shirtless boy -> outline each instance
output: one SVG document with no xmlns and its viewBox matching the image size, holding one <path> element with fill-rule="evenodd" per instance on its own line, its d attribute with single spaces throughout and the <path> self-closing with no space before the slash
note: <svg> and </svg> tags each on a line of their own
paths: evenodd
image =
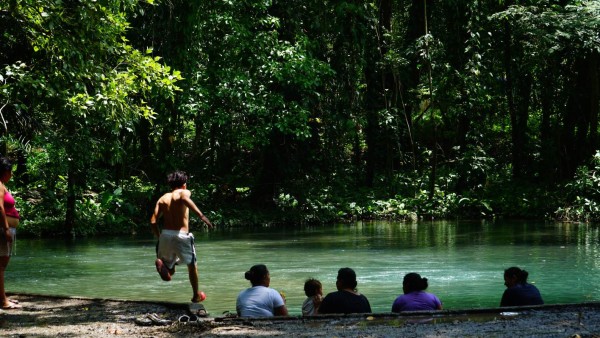
<svg viewBox="0 0 600 338">
<path fill-rule="evenodd" d="M 199 209 L 191 199 L 191 193 L 187 188 L 188 175 L 181 171 L 176 171 L 169 174 L 167 179 L 172 191 L 163 195 L 157 202 L 150 221 L 153 234 L 158 238 L 157 257 L 155 264 L 158 272 L 163 280 L 170 281 L 172 276 L 175 272 L 175 264 L 180 262 L 186 264 L 188 268 L 189 279 L 192 287 L 193 294 L 192 303 L 202 302 L 207 296 L 203 292 L 199 291 L 198 278 L 197 259 L 194 244 L 194 236 L 189 231 L 189 212 L 191 208 L 209 228 L 213 228 L 213 224 L 209 220 Z M 163 229 L 159 234 L 157 219 L 163 216 Z"/>
</svg>

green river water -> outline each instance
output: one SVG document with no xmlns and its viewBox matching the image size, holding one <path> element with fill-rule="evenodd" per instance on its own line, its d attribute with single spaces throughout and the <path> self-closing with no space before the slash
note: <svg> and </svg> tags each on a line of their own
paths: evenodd
<svg viewBox="0 0 600 338">
<path fill-rule="evenodd" d="M 195 232 L 201 288 L 208 296 L 204 306 L 215 317 L 226 311 L 235 311 L 235 300 L 238 293 L 250 284 L 242 276 L 252 265 L 262 263 L 267 265 L 271 273 L 271 287 L 286 293 L 288 308 L 291 314 L 300 314 L 301 303 L 304 299 L 303 284 L 306 278 L 313 277 L 322 281 L 325 293 L 334 291 L 337 269 L 351 266 L 357 273 L 359 291 L 367 296 L 374 312 L 389 312 L 393 301 L 401 291 L 402 277 L 409 272 L 417 272 L 429 279 L 429 292 L 435 293 L 442 301 L 446 309 L 489 307 L 498 306 L 504 288 L 502 275 L 505 268 L 516 265 L 530 271 L 529 280 L 539 288 L 547 304 L 600 301 L 600 227 L 591 225 L 558 223 L 497 221 L 492 222 L 426 222 L 414 223 L 364 222 L 327 226 L 284 228 L 221 229 Z M 61 240 L 17 238 L 17 255 L 12 257 L 6 273 L 7 292 L 18 292 L 138 300 L 188 302 L 192 295 L 185 266 L 179 267 L 171 282 L 162 282 L 154 267 L 155 241 L 149 237 L 131 237 L 76 240 L 68 244 Z"/>
</svg>

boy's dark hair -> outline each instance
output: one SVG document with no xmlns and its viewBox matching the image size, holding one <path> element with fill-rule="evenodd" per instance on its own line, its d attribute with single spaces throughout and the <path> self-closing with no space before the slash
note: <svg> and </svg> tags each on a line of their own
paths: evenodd
<svg viewBox="0 0 600 338">
<path fill-rule="evenodd" d="M 186 172 L 177 170 L 171 173 L 167 176 L 167 181 L 172 190 L 181 187 L 185 184 L 186 184 L 189 177 L 188 176 Z"/>
<path fill-rule="evenodd" d="M 322 286 L 321 282 L 313 278 L 310 278 L 305 281 L 304 288 L 305 293 L 307 297 L 310 297 L 315 296 L 322 287 Z"/>
</svg>

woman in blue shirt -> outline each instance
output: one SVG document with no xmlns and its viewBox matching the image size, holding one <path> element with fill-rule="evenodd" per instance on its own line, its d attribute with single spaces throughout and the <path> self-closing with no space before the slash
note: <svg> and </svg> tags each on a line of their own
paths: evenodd
<svg viewBox="0 0 600 338">
<path fill-rule="evenodd" d="M 279 292 L 274 289 L 270 288 L 270 274 L 266 266 L 262 264 L 252 266 L 250 270 L 245 273 L 245 278 L 251 282 L 252 286 L 239 294 L 236 303 L 236 310 L 239 316 L 246 317 L 260 317 L 287 316 L 288 312 L 285 305 L 285 301 Z"/>
</svg>

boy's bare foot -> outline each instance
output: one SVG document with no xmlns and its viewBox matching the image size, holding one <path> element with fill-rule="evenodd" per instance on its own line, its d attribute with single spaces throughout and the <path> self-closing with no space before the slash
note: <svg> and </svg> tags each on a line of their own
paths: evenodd
<svg viewBox="0 0 600 338">
<path fill-rule="evenodd" d="M 203 291 L 199 291 L 192 299 L 192 303 L 198 303 L 204 301 L 206 299 L 206 295 Z"/>
<path fill-rule="evenodd" d="M 162 280 L 166 281 L 170 281 L 171 279 L 171 274 L 169 270 L 166 266 L 162 261 L 161 259 L 157 258 L 155 262 L 155 264 L 156 268 L 162 279 Z"/>
</svg>

